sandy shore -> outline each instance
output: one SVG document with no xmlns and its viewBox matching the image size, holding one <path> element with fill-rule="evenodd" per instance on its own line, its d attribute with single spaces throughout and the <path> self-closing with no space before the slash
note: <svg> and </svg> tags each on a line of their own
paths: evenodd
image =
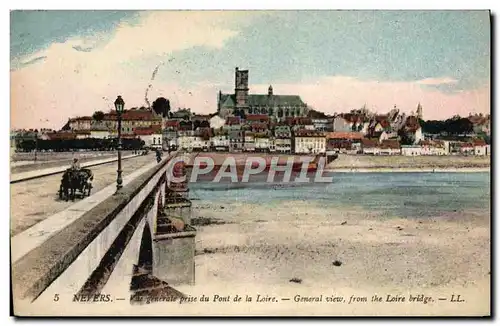
<svg viewBox="0 0 500 326">
<path fill-rule="evenodd" d="M 410 219 L 402 217 L 384 217 L 353 206 L 336 209 L 320 207 L 301 201 L 283 202 L 280 206 L 234 203 L 207 203 L 195 201 L 193 216 L 200 216 L 226 224 L 197 226 L 196 286 L 182 286 L 177 289 L 194 296 L 231 292 L 233 297 L 237 294 L 266 295 L 292 299 L 284 304 L 246 306 L 250 314 L 286 313 L 296 315 L 307 314 L 405 314 L 449 314 L 480 315 L 489 313 L 490 234 L 489 216 L 473 211 L 455 213 L 430 219 Z M 344 296 L 348 302 L 351 295 L 371 298 L 374 294 L 383 295 L 385 300 L 387 294 L 406 296 L 420 294 L 433 297 L 435 301 L 424 304 L 376 304 L 372 303 L 333 305 L 325 302 L 327 295 Z M 467 295 L 467 303 L 460 304 L 438 301 L 437 297 L 447 297 L 454 293 Z M 323 295 L 321 304 L 293 302 L 295 296 L 319 296 Z M 222 310 L 212 307 L 210 312 L 217 314 L 231 313 L 233 310 Z M 234 312 L 241 312 L 244 306 L 234 305 Z"/>
<path fill-rule="evenodd" d="M 51 302 L 39 302 L 18 307 L 19 311 L 29 311 L 41 315 L 59 315 L 67 313 L 82 315 L 183 316 L 344 316 L 392 316 L 481 316 L 490 315 L 490 216 L 483 212 L 471 210 L 451 213 L 445 215 L 419 219 L 402 216 L 384 216 L 353 205 L 339 207 L 323 206 L 303 201 L 282 201 L 279 206 L 271 203 L 250 204 L 226 200 L 207 202 L 195 200 L 192 213 L 198 232 L 196 238 L 196 285 L 174 286 L 196 303 L 160 302 L 131 307 L 126 301 L 89 305 L 72 303 L 70 298 L 63 298 L 58 306 Z M 209 302 L 201 302 L 201 297 L 207 297 Z M 372 301 L 375 295 L 383 301 Z M 452 298 L 462 302 L 451 302 Z"/>
<path fill-rule="evenodd" d="M 380 156 L 358 155 L 349 155 L 341 154 L 337 159 L 325 167 L 326 170 L 338 172 L 456 172 L 482 172 L 489 171 L 491 163 L 491 156 L 417 156 L 413 157 L 407 156 Z M 289 158 L 293 158 L 295 162 L 301 162 L 305 159 L 311 158 L 311 156 L 279 154 L 251 153 L 192 153 L 188 155 L 192 163 L 195 157 L 201 158 L 206 157 L 213 159 L 215 165 L 221 165 L 227 157 L 231 157 L 235 159 L 236 164 L 244 164 L 248 157 L 261 157 L 270 162 L 271 158 L 278 157 L 278 164 L 285 164 Z"/>
<path fill-rule="evenodd" d="M 93 304 L 91 309 L 86 305 L 72 303 L 69 297 L 56 306 L 51 302 L 39 302 L 18 306 L 20 310 L 35 312 L 39 315 L 59 315 L 69 311 L 73 314 L 92 316 L 100 315 L 165 316 L 353 316 L 482 316 L 490 314 L 490 217 L 474 211 L 459 212 L 428 219 L 412 219 L 401 217 L 384 217 L 353 206 L 335 209 L 317 206 L 301 201 L 282 202 L 280 206 L 225 202 L 211 203 L 194 201 L 193 215 L 215 223 L 197 226 L 196 247 L 196 285 L 175 286 L 194 302 L 159 302 L 131 307 L 127 302 Z M 375 294 L 381 301 L 373 302 Z M 202 297 L 208 298 L 208 302 L 201 302 Z M 451 302 L 453 298 L 462 302 Z"/>
</svg>

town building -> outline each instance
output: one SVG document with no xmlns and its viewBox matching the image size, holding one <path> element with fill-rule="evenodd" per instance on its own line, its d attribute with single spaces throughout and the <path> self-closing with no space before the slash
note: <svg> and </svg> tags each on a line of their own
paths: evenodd
<svg viewBox="0 0 500 326">
<path fill-rule="evenodd" d="M 257 133 L 254 135 L 255 143 L 255 151 L 258 152 L 269 152 L 270 150 L 270 137 L 268 133 L 266 132 L 260 132 L 262 133 Z"/>
<path fill-rule="evenodd" d="M 311 119 L 312 124 L 314 128 L 314 130 L 326 132 L 330 132 L 333 131 L 333 119 Z"/>
<path fill-rule="evenodd" d="M 342 115 L 337 115 L 333 120 L 333 131 L 340 132 L 348 132 L 352 131 L 352 126 L 351 122 L 345 119 Z"/>
<path fill-rule="evenodd" d="M 284 120 L 284 124 L 290 126 L 292 131 L 303 130 L 311 130 L 311 131 L 315 130 L 315 127 L 313 123 L 311 118 L 305 117 L 286 117 Z"/>
<path fill-rule="evenodd" d="M 486 144 L 487 143 L 483 140 L 481 139 L 477 139 L 472 141 L 472 145 L 474 146 L 474 155 L 481 156 L 491 155 L 490 154 L 490 146 Z"/>
<path fill-rule="evenodd" d="M 327 145 L 327 153 L 338 153 L 336 152 L 344 153 L 355 154 L 362 151 L 361 142 L 363 138 L 363 134 L 359 132 L 354 132 L 350 131 L 346 132 L 337 132 L 333 131 L 326 134 Z"/>
<path fill-rule="evenodd" d="M 398 140 L 388 139 L 390 140 L 383 140 L 383 141 L 379 143 L 379 155 L 400 155 L 401 153 L 401 148 L 400 144 Z"/>
<path fill-rule="evenodd" d="M 96 120 L 90 116 L 78 117 L 69 120 L 67 124 L 70 130 L 77 131 L 90 131 L 91 129 L 98 130 L 109 130 L 110 136 L 117 137 L 118 117 L 117 112 L 113 110 L 105 114 L 101 120 Z M 130 109 L 123 112 L 121 116 L 121 133 L 124 135 L 133 135 L 133 129 L 140 127 L 150 127 L 162 124 L 162 118 L 154 113 L 153 111 L 145 109 Z"/>
<path fill-rule="evenodd" d="M 176 120 L 166 120 L 165 122 L 164 120 L 163 131 L 163 147 L 167 149 L 172 148 L 176 148 L 179 146 L 178 141 L 178 131 L 180 128 L 180 121 Z"/>
<path fill-rule="evenodd" d="M 313 154 L 326 153 L 326 139 L 324 133 L 320 132 L 313 131 L 307 130 L 300 130 L 295 133 L 294 144 L 294 152 L 298 154 Z"/>
<path fill-rule="evenodd" d="M 274 125 L 274 136 L 270 142 L 270 150 L 280 153 L 292 153 L 292 133 L 291 128 L 287 125 L 281 124 L 277 124 L 279 125 Z"/>
<path fill-rule="evenodd" d="M 92 117 L 88 116 L 83 116 L 81 117 L 73 118 L 69 120 L 69 126 L 71 130 L 90 130 L 93 119 Z"/>
<path fill-rule="evenodd" d="M 440 140 L 421 140 L 418 144 L 421 148 L 421 155 L 436 155 L 440 156 L 449 154 L 447 146 L 447 142 Z"/>
<path fill-rule="evenodd" d="M 247 152 L 254 152 L 255 150 L 255 143 L 254 132 L 245 130 L 243 133 L 244 135 L 244 139 L 243 150 Z"/>
<path fill-rule="evenodd" d="M 368 128 L 370 125 L 370 117 L 367 112 L 359 110 L 357 112 L 353 110 L 349 113 L 345 113 L 337 115 L 333 118 L 333 131 L 346 132 L 352 132 L 350 131 L 360 132 L 366 135 L 368 132 Z"/>
<path fill-rule="evenodd" d="M 210 128 L 208 127 L 204 127 L 206 128 L 199 128 L 194 131 L 194 137 L 192 145 L 193 150 L 196 151 L 208 151 L 211 147 L 211 138 L 212 134 Z"/>
<path fill-rule="evenodd" d="M 218 106 L 218 114 L 224 118 L 233 115 L 236 111 L 243 112 L 245 116 L 253 114 L 264 114 L 278 120 L 286 117 L 297 116 L 306 116 L 308 111 L 307 104 L 303 102 L 299 95 L 275 95 L 271 85 L 268 89 L 268 94 L 249 94 L 249 86 L 248 82 L 249 70 L 240 70 L 236 66 L 235 75 L 235 85 L 234 94 L 223 94 L 220 90 L 217 98 Z"/>
<path fill-rule="evenodd" d="M 378 139 L 363 138 L 361 141 L 363 154 L 368 155 L 379 155 L 380 150 L 379 146 L 379 142 Z"/>
<path fill-rule="evenodd" d="M 229 131 L 230 151 L 233 152 L 239 152 L 243 151 L 244 141 L 244 131 L 242 130 L 240 125 L 233 125 L 232 127 Z"/>
<path fill-rule="evenodd" d="M 179 148 L 184 149 L 188 151 L 192 151 L 193 150 L 193 146 L 195 142 L 195 137 L 193 127 L 193 125 L 191 121 L 180 121 L 179 124 L 179 128 L 177 134 L 177 144 Z"/>
<path fill-rule="evenodd" d="M 93 138 L 102 139 L 106 139 L 111 137 L 111 134 L 110 129 L 104 126 L 92 126 L 90 130 L 90 137 Z"/>
<path fill-rule="evenodd" d="M 147 147 L 161 149 L 163 148 L 163 137 L 161 128 L 161 124 L 149 127 L 136 127 L 133 131 L 133 135 L 144 141 L 144 146 Z"/>
<path fill-rule="evenodd" d="M 467 142 L 461 142 L 459 145 L 459 153 L 462 155 L 475 155 L 475 147 L 473 143 Z"/>
<path fill-rule="evenodd" d="M 218 115 L 214 115 L 214 116 L 210 118 L 209 123 L 210 123 L 210 127 L 215 129 L 219 129 L 219 128 L 224 126 L 226 120 Z"/>
<path fill-rule="evenodd" d="M 77 140 L 78 139 L 82 139 L 91 138 L 91 132 L 88 130 L 77 130 L 73 132 L 75 135 Z"/>
<path fill-rule="evenodd" d="M 221 127 L 217 128 L 219 129 L 214 129 L 214 133 L 211 139 L 211 146 L 214 150 L 219 151 L 228 151 L 230 146 L 229 133 L 229 132 Z"/>
<path fill-rule="evenodd" d="M 170 119 L 177 120 L 186 120 L 186 121 L 190 120 L 193 114 L 192 113 L 190 108 L 182 108 L 184 109 L 178 108 L 178 110 L 174 112 L 171 113 L 170 118 Z"/>
<path fill-rule="evenodd" d="M 422 147 L 419 145 L 401 145 L 401 155 L 408 156 L 418 156 L 422 155 Z"/>
</svg>

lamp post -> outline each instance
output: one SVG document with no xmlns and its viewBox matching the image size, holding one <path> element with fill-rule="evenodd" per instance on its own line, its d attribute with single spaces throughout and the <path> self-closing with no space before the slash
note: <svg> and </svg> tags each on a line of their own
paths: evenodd
<svg viewBox="0 0 500 326">
<path fill-rule="evenodd" d="M 122 187 L 123 180 L 122 179 L 121 155 L 122 144 L 121 135 L 121 121 L 125 103 L 121 96 L 118 96 L 114 103 L 117 114 L 118 126 L 118 162 L 117 179 L 117 183 L 116 187 L 118 192 Z"/>
<path fill-rule="evenodd" d="M 34 162 L 37 162 L 37 158 L 38 146 L 38 133 L 35 133 L 35 151 Z"/>
</svg>

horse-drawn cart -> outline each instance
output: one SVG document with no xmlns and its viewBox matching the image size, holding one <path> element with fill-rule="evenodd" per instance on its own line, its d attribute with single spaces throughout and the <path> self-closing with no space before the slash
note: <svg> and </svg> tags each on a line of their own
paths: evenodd
<svg viewBox="0 0 500 326">
<path fill-rule="evenodd" d="M 92 188 L 93 174 L 90 169 L 83 169 L 77 170 L 69 169 L 64 172 L 62 177 L 60 186 L 58 194 L 60 199 L 65 199 L 66 201 L 70 199 L 74 201 L 77 191 L 81 193 L 81 197 L 90 196 L 91 190 Z"/>
</svg>

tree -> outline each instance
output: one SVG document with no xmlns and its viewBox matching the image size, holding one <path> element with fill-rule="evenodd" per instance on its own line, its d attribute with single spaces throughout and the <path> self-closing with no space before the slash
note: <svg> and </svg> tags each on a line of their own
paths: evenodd
<svg viewBox="0 0 500 326">
<path fill-rule="evenodd" d="M 308 113 L 307 117 L 314 119 L 326 119 L 327 117 L 327 115 L 325 113 L 311 109 Z"/>
<path fill-rule="evenodd" d="M 398 131 L 398 137 L 399 135 L 401 145 L 410 145 L 414 144 L 415 140 L 415 135 L 411 133 L 407 133 L 404 129 L 400 129 L 402 130 Z"/>
<path fill-rule="evenodd" d="M 104 118 L 104 113 L 101 111 L 97 111 L 95 112 L 94 112 L 93 116 L 92 116 L 95 121 L 102 121 Z"/>
<path fill-rule="evenodd" d="M 152 107 L 153 110 L 156 114 L 160 115 L 165 118 L 169 116 L 170 109 L 170 104 L 169 100 L 163 97 L 159 97 L 153 102 Z"/>
</svg>

